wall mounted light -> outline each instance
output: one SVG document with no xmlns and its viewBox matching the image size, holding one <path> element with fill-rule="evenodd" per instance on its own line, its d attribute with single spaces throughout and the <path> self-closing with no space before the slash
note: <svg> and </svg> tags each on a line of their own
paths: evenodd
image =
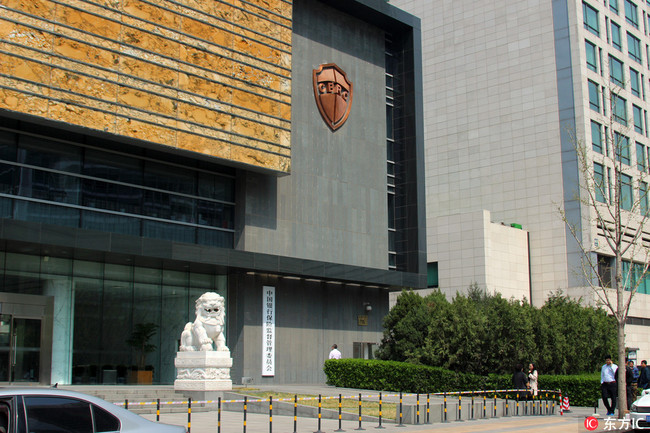
<svg viewBox="0 0 650 433">
<path fill-rule="evenodd" d="M 372 311 L 372 307 L 369 302 L 364 302 L 363 305 L 365 309 L 366 312 L 368 312 Z"/>
</svg>

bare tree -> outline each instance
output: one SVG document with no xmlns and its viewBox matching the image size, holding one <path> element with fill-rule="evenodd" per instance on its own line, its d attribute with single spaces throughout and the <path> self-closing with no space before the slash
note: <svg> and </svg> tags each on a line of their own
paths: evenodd
<svg viewBox="0 0 650 433">
<path fill-rule="evenodd" d="M 581 255 L 581 279 L 594 293 L 598 304 L 604 306 L 617 322 L 618 401 L 618 412 L 621 419 L 627 407 L 625 370 L 626 352 L 625 327 L 632 300 L 639 287 L 644 281 L 648 272 L 650 253 L 650 227 L 645 227 L 648 216 L 648 156 L 645 150 L 632 161 L 631 136 L 632 129 L 628 125 L 636 125 L 635 119 L 631 122 L 628 118 L 624 99 L 620 97 L 621 87 L 612 87 L 607 90 L 611 109 L 602 132 L 599 149 L 597 140 L 592 137 L 592 144 L 580 139 L 575 133 L 569 132 L 576 151 L 580 179 L 577 199 L 581 205 L 579 221 L 572 220 L 563 207 L 558 207 L 561 216 L 578 245 Z"/>
</svg>

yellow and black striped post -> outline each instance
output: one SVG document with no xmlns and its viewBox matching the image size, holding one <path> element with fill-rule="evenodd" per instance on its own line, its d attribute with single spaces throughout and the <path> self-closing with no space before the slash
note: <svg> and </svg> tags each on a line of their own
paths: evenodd
<svg viewBox="0 0 650 433">
<path fill-rule="evenodd" d="M 294 429 L 293 433 L 297 433 L 297 409 L 298 403 L 297 405 L 298 399 L 297 394 L 295 394 L 294 397 L 294 419 L 293 417 L 294 425 Z"/>
<path fill-rule="evenodd" d="M 455 421 L 459 422 L 462 422 L 462 395 L 459 391 L 458 400 L 458 419 Z"/>
<path fill-rule="evenodd" d="M 338 399 L 338 429 L 334 431 L 337 432 L 345 432 L 342 428 L 342 396 L 343 395 L 339 394 Z"/>
<path fill-rule="evenodd" d="M 316 432 L 313 433 L 319 433 L 323 432 L 321 430 L 322 410 L 322 398 L 321 394 L 319 394 L 318 399 L 318 428 Z"/>
<path fill-rule="evenodd" d="M 192 397 L 188 398 L 188 422 L 187 420 L 188 425 L 187 432 L 190 433 L 191 431 L 191 409 Z"/>
<path fill-rule="evenodd" d="M 496 418 L 497 418 L 497 396 L 496 389 L 493 396 L 493 417 Z"/>
<path fill-rule="evenodd" d="M 509 408 L 509 404 L 508 400 L 509 396 L 506 392 L 505 401 L 505 414 L 506 418 L 509 414 L 508 415 Z"/>
<path fill-rule="evenodd" d="M 273 418 L 273 414 L 272 416 L 273 411 L 272 396 L 269 396 L 269 433 L 272 433 L 272 428 Z"/>
<path fill-rule="evenodd" d="M 377 427 L 375 428 L 379 429 L 383 429 L 386 428 L 382 426 L 382 392 L 380 392 L 379 395 L 379 423 Z"/>
<path fill-rule="evenodd" d="M 400 391 L 399 396 L 399 424 L 396 426 L 401 427 L 405 427 L 405 425 L 403 423 L 403 396 L 402 391 Z"/>
<path fill-rule="evenodd" d="M 486 400 L 487 394 L 484 390 L 483 393 L 483 418 L 487 418 L 487 409 Z"/>
<path fill-rule="evenodd" d="M 447 409 L 447 399 L 446 392 L 444 392 L 443 395 L 443 422 L 448 422 Z"/>
<path fill-rule="evenodd" d="M 247 407 L 247 396 L 244 396 L 243 416 L 243 433 L 246 433 L 246 429 Z"/>
<path fill-rule="evenodd" d="M 429 424 L 430 422 L 430 393 L 427 393 L 427 397 L 426 412 L 426 423 Z"/>
<path fill-rule="evenodd" d="M 156 421 L 159 422 L 160 420 L 160 401 L 159 397 L 156 401 Z"/>
<path fill-rule="evenodd" d="M 418 392 L 416 395 L 416 424 L 420 424 L 420 397 Z"/>
<path fill-rule="evenodd" d="M 221 397 L 218 397 L 217 414 L 217 433 L 221 433 L 221 412 L 222 408 L 221 405 Z"/>
<path fill-rule="evenodd" d="M 519 413 L 519 394 L 517 391 L 516 396 L 516 414 L 518 417 Z"/>
<path fill-rule="evenodd" d="M 358 419 L 359 425 L 357 429 L 354 429 L 360 431 L 366 429 L 362 428 L 362 395 L 363 394 L 359 393 L 358 402 Z"/>
<path fill-rule="evenodd" d="M 474 391 L 472 391 L 471 394 L 471 402 L 470 415 L 470 419 L 474 419 L 475 414 L 474 413 L 474 404 L 475 404 L 474 400 L 475 398 Z"/>
<path fill-rule="evenodd" d="M 125 409 L 129 410 L 128 409 L 128 399 L 125 399 Z"/>
</svg>

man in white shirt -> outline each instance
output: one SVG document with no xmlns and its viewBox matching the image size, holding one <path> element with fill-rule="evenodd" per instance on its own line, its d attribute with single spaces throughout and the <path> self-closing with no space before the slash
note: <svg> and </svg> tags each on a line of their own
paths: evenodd
<svg viewBox="0 0 650 433">
<path fill-rule="evenodd" d="M 605 357 L 605 363 L 601 369 L 601 387 L 602 399 L 607 412 L 607 416 L 614 416 L 616 407 L 617 397 L 617 388 L 616 375 L 618 367 L 612 361 L 610 356 Z M 611 399 L 611 406 L 608 400 Z"/>
<path fill-rule="evenodd" d="M 329 354 L 329 359 L 341 359 L 341 352 L 337 349 L 337 345 L 335 343 L 331 348 L 331 350 Z"/>
</svg>

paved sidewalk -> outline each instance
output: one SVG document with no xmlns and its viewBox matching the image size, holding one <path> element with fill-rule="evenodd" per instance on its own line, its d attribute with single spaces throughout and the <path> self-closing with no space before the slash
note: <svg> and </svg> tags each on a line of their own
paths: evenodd
<svg viewBox="0 0 650 433">
<path fill-rule="evenodd" d="M 593 408 L 572 408 L 571 412 L 560 415 L 557 405 L 555 415 L 542 415 L 514 416 L 463 421 L 455 421 L 455 414 L 450 413 L 451 422 L 440 423 L 440 414 L 431 414 L 432 424 L 424 424 L 424 413 L 421 417 L 422 424 L 397 426 L 393 420 L 383 420 L 381 431 L 377 421 L 362 421 L 360 430 L 358 419 L 354 421 L 345 420 L 341 421 L 341 429 L 348 432 L 361 431 L 372 431 L 390 433 L 458 432 L 479 433 L 526 432 L 534 433 L 575 433 L 625 431 L 611 429 L 623 423 L 606 424 L 602 415 L 598 418 L 599 426 L 594 430 L 586 430 L 585 419 L 593 415 Z M 307 433 L 320 432 L 327 433 L 339 431 L 339 419 L 321 419 L 319 424 L 318 418 L 299 417 L 294 421 L 293 416 L 273 415 L 271 422 L 268 414 L 247 413 L 245 424 L 242 412 L 222 411 L 219 425 L 218 414 L 215 410 L 207 412 L 192 412 L 191 417 L 191 433 L 260 433 L 264 432 L 275 433 Z M 255 389 L 290 393 L 329 396 L 345 396 L 377 394 L 375 391 L 347 389 L 314 385 L 275 385 L 265 386 L 255 385 Z M 160 422 L 188 426 L 188 413 L 160 414 Z M 143 416 L 155 421 L 156 414 Z M 392 401 L 388 397 L 385 401 Z"/>
</svg>

